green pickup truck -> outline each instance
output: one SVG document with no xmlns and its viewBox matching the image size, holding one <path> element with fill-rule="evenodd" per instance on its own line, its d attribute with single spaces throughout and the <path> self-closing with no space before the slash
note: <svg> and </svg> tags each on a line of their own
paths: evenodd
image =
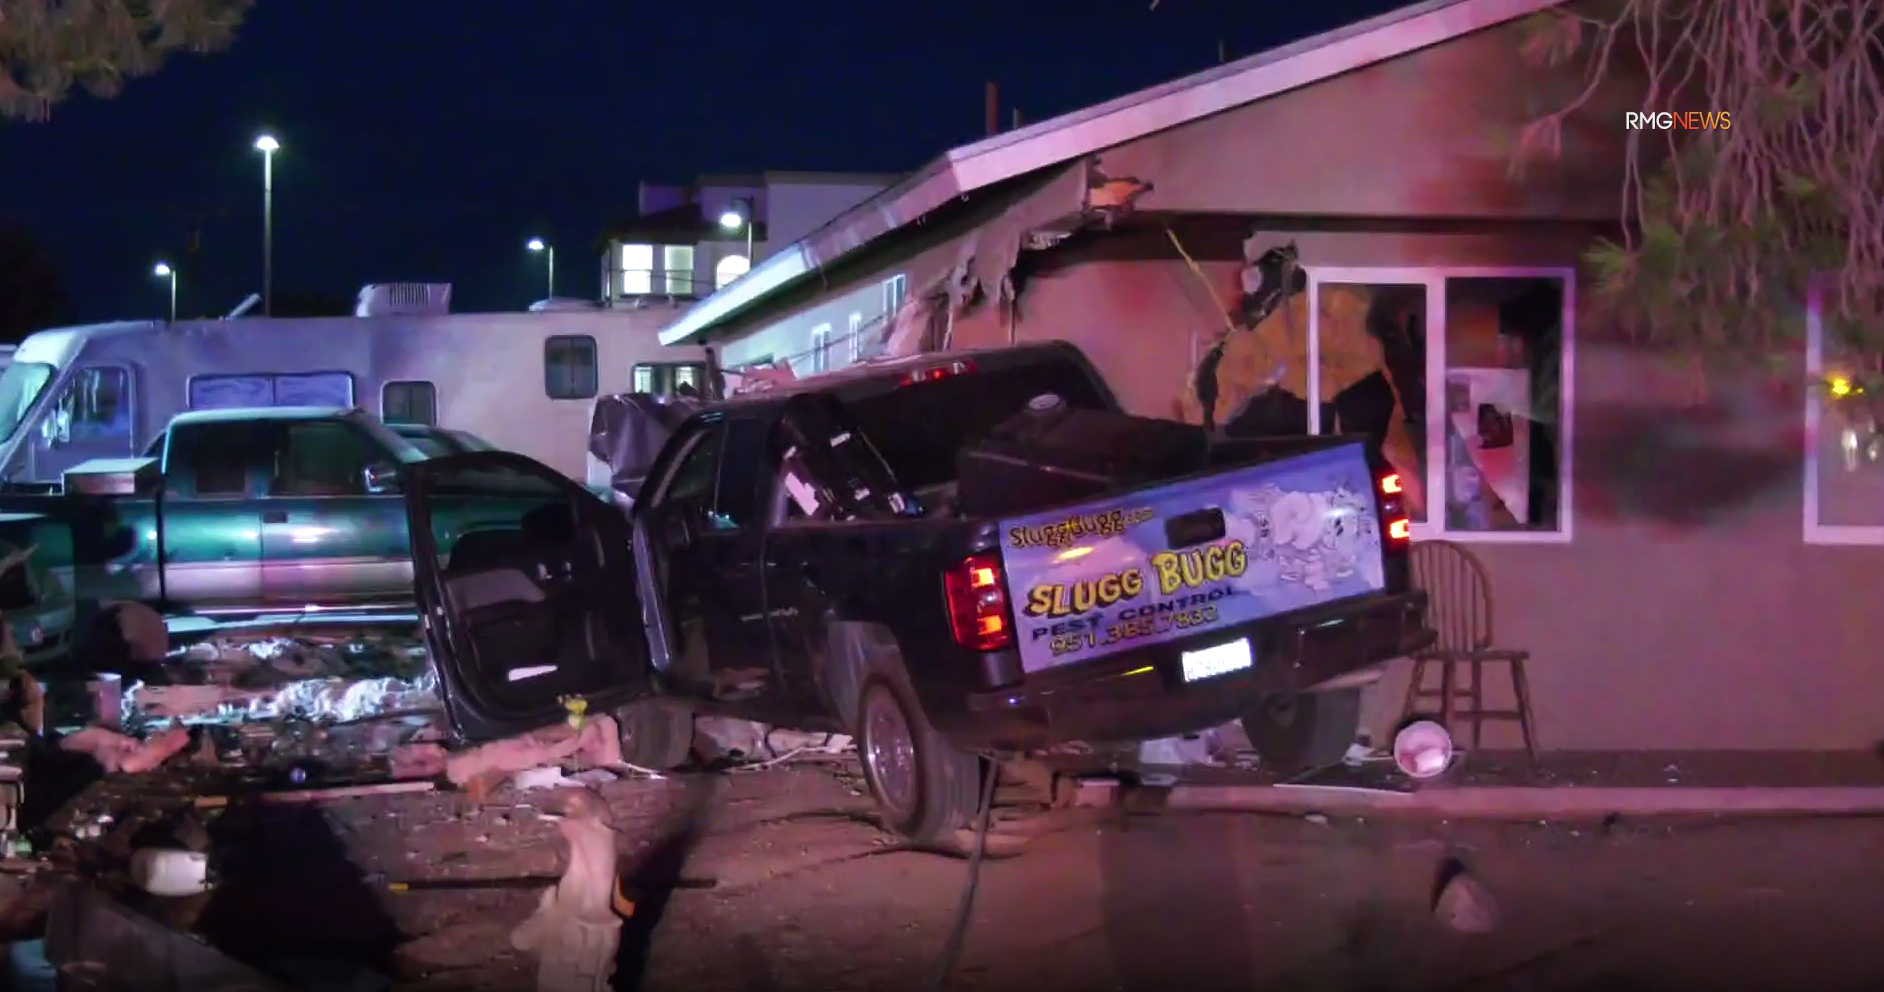
<svg viewBox="0 0 1884 992">
<path fill-rule="evenodd" d="M 67 471 L 61 494 L 0 494 L 0 516 L 13 543 L 38 545 L 34 559 L 78 604 L 79 623 L 96 604 L 118 601 L 144 602 L 167 614 L 231 620 L 285 614 L 411 612 L 414 592 L 406 510 L 398 490 L 402 467 L 430 456 L 415 441 L 360 410 L 283 407 L 189 412 L 174 418 L 144 458 L 88 461 Z M 496 528 L 511 536 L 533 502 L 468 495 L 438 518 L 436 540 L 457 551 L 464 535 Z"/>
</svg>

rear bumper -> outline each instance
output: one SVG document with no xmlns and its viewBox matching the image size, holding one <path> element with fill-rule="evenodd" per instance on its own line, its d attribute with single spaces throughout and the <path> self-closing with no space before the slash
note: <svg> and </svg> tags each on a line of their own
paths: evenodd
<svg viewBox="0 0 1884 992">
<path fill-rule="evenodd" d="M 1308 691 L 1335 680 L 1353 686 L 1353 675 L 1428 647 L 1436 636 L 1424 624 L 1426 594 L 1413 592 L 1330 605 L 1030 675 L 1023 685 L 969 695 L 963 719 L 942 730 L 954 745 L 967 749 L 1031 750 L 1071 741 L 1095 742 L 1144 740 L 1198 731 L 1237 719 L 1257 698 L 1275 693 Z M 1191 683 L 1183 681 L 1181 654 L 1241 637 L 1250 638 L 1255 663 L 1248 669 Z"/>
</svg>

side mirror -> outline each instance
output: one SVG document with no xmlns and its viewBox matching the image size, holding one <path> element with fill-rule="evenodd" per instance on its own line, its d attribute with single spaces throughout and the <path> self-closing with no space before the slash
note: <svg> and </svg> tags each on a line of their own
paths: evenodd
<svg viewBox="0 0 1884 992">
<path fill-rule="evenodd" d="M 395 465 L 380 463 L 369 465 L 363 470 L 362 478 L 365 491 L 370 494 L 383 494 L 397 491 L 399 471 Z"/>
</svg>

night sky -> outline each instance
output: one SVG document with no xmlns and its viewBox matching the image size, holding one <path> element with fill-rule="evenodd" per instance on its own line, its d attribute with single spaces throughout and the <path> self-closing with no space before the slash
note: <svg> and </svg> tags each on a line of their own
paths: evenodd
<svg viewBox="0 0 1884 992">
<path fill-rule="evenodd" d="M 699 173 L 759 170 L 907 171 L 982 132 L 984 80 L 998 82 L 1003 103 L 1034 121 L 1215 65 L 1221 40 L 1233 59 L 1402 5 L 1388 0 L 1329 0 L 1303 5 L 1257 0 L 1099 0 L 952 0 L 941 3 L 569 0 L 259 0 L 232 49 L 210 57 L 182 57 L 108 102 L 76 95 L 43 124 L 0 123 L 0 220 L 19 223 L 50 249 L 61 272 L 72 322 L 163 316 L 164 288 L 150 270 L 160 258 L 181 266 L 181 316 L 223 313 L 260 286 L 261 159 L 250 143 L 264 128 L 276 134 L 276 293 L 350 299 L 364 282 L 451 281 L 457 311 L 518 309 L 540 296 L 542 258 L 525 253 L 524 240 L 539 233 L 559 246 L 559 295 L 597 294 L 595 240 L 606 225 L 633 215 L 637 181 L 686 182 Z"/>
</svg>

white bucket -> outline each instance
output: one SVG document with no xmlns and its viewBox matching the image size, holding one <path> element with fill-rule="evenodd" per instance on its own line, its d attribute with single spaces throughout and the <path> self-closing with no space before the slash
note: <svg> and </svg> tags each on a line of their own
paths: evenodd
<svg viewBox="0 0 1884 992">
<path fill-rule="evenodd" d="M 162 897 L 178 897 L 192 895 L 207 891 L 209 886 L 207 854 L 193 851 L 155 848 L 142 848 L 133 852 L 130 862 L 130 872 L 133 882 L 151 894 Z"/>
<path fill-rule="evenodd" d="M 1396 734 L 1392 752 L 1395 765 L 1403 774 L 1416 779 L 1431 779 L 1443 773 L 1451 766 L 1455 752 L 1453 740 L 1444 726 L 1432 720 L 1418 720 L 1407 725 Z"/>
</svg>

